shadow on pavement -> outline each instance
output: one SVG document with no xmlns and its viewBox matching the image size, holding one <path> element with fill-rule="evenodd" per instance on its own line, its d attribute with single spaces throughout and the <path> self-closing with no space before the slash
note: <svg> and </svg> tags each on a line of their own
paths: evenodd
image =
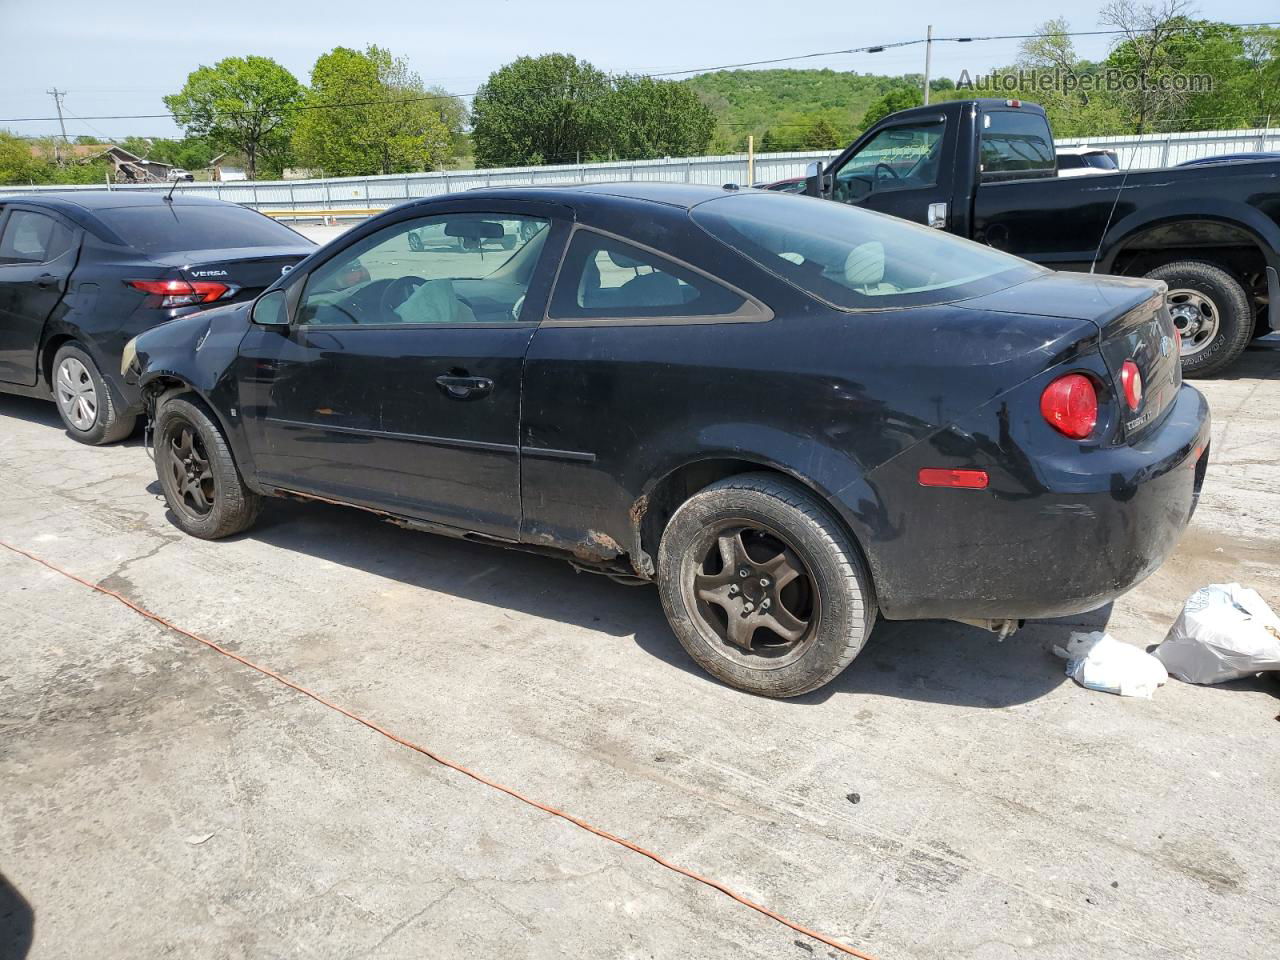
<svg viewBox="0 0 1280 960">
<path fill-rule="evenodd" d="M 0 960 L 23 960 L 28 954 L 33 941 L 34 929 L 34 911 L 28 902 L 7 879 L 4 874 L 0 872 Z"/>
<path fill-rule="evenodd" d="M 52 401 L 35 398 L 0 394 L 0 415 L 38 425 L 47 427 L 64 435 L 68 443 L 76 443 L 69 434 L 58 413 L 55 405 Z M 142 446 L 142 418 L 139 416 L 138 425 L 131 436 L 112 446 Z"/>
<path fill-rule="evenodd" d="M 567 563 L 548 557 L 400 529 L 356 510 L 334 506 L 269 500 L 257 525 L 245 537 L 429 590 L 601 632 L 617 639 L 631 638 L 647 654 L 713 683 L 711 678 L 687 656 L 667 625 L 656 588 L 624 586 L 601 576 L 575 573 Z M 949 622 L 879 622 L 861 656 L 827 687 L 791 701 L 800 704 L 820 703 L 839 693 L 867 694 L 965 706 L 993 708 L 1028 702 L 1044 695 L 1065 681 L 1061 662 L 1047 652 L 1050 642 L 1063 642 L 1072 629 L 1095 629 L 1107 623 L 1109 608 L 1065 622 L 1045 621 L 1003 642 L 983 630 Z"/>
</svg>

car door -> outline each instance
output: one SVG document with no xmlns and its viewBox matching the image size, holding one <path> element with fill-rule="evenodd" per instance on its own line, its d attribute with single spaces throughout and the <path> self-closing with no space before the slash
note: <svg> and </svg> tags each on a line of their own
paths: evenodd
<svg viewBox="0 0 1280 960">
<path fill-rule="evenodd" d="M 514 539 L 519 532 L 519 427 L 522 368 L 530 338 L 544 307 L 554 263 L 567 228 L 552 205 L 460 201 L 428 216 L 408 216 L 354 239 L 306 272 L 287 327 L 254 326 L 239 350 L 241 405 L 257 474 L 264 483 L 350 502 L 467 530 Z"/>
<path fill-rule="evenodd" d="M 946 184 L 950 179 L 940 175 L 953 161 L 946 153 L 954 151 L 953 139 L 945 136 L 946 120 L 941 114 L 912 119 L 880 128 L 856 143 L 832 165 L 831 199 L 945 229 L 952 198 Z"/>
<path fill-rule="evenodd" d="M 37 381 L 37 353 L 45 323 L 63 296 L 76 261 L 79 244 L 79 232 L 55 214 L 11 204 L 0 213 L 0 380 L 32 387 Z"/>
</svg>

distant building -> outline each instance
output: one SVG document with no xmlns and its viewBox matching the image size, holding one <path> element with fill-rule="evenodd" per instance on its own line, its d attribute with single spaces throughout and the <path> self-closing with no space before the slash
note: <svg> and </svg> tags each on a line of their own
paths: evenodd
<svg viewBox="0 0 1280 960">
<path fill-rule="evenodd" d="M 218 182 L 227 182 L 244 181 L 248 179 L 247 175 L 243 167 L 227 164 L 228 154 L 221 154 L 210 160 L 211 180 Z"/>
<path fill-rule="evenodd" d="M 54 147 L 58 158 L 65 162 L 88 164 L 103 160 L 109 164 L 111 179 L 118 183 L 164 182 L 172 165 L 141 158 L 115 144 L 75 144 L 55 143 Z M 33 156 L 43 158 L 46 153 L 41 146 L 32 146 L 31 151 Z"/>
</svg>

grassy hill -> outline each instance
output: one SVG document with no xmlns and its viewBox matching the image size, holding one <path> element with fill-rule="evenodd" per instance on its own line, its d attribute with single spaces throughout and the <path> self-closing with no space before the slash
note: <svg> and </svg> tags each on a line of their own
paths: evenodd
<svg viewBox="0 0 1280 960">
<path fill-rule="evenodd" d="M 773 150 L 799 148 L 805 133 L 820 119 L 833 127 L 841 146 L 862 129 L 862 117 L 871 104 L 893 90 L 920 83 L 920 76 L 894 77 L 829 70 L 774 69 L 722 71 L 698 75 L 682 81 L 694 89 L 716 115 L 717 127 L 712 152 L 740 150 L 748 134 L 754 134 L 758 150 L 768 132 Z"/>
</svg>

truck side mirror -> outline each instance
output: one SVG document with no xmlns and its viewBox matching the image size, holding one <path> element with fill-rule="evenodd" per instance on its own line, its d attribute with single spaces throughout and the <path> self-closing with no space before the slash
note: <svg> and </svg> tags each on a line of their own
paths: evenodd
<svg viewBox="0 0 1280 960">
<path fill-rule="evenodd" d="M 808 196 L 819 197 L 823 196 L 823 179 L 824 169 L 821 161 L 813 161 L 806 167 L 805 187 L 804 194 Z"/>
</svg>

